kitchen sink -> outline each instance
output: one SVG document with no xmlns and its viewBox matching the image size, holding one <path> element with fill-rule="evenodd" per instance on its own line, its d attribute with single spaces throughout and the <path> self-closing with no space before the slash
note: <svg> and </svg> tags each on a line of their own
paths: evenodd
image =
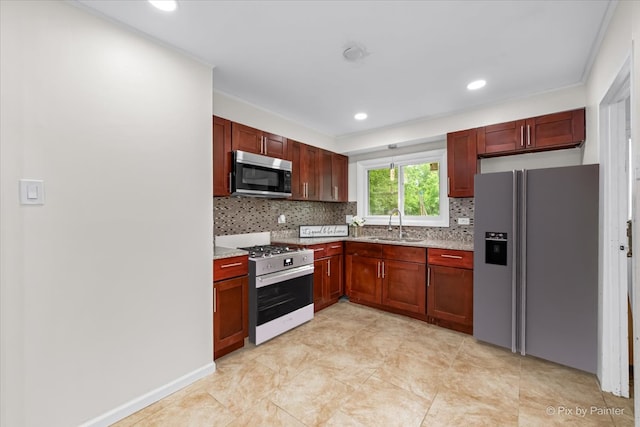
<svg viewBox="0 0 640 427">
<path fill-rule="evenodd" d="M 377 241 L 383 241 L 400 242 L 404 242 L 408 243 L 415 242 L 421 242 L 425 240 L 426 239 L 412 238 L 407 238 L 387 237 L 383 237 L 371 236 L 373 237 L 369 237 L 366 239 Z"/>
</svg>

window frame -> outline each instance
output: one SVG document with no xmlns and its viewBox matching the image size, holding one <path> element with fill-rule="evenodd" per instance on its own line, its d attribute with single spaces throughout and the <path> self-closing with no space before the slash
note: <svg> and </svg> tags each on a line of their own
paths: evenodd
<svg viewBox="0 0 640 427">
<path fill-rule="evenodd" d="M 356 165 L 357 181 L 357 214 L 365 219 L 367 225 L 387 225 L 389 221 L 389 215 L 368 215 L 369 200 L 368 175 L 368 170 L 388 167 L 392 162 L 398 169 L 398 180 L 399 184 L 398 203 L 401 207 L 403 225 L 414 226 L 449 227 L 449 207 L 447 165 L 447 156 L 446 149 L 436 149 L 417 153 L 358 161 Z M 404 217 L 404 179 L 403 166 L 425 163 L 436 162 L 440 163 L 439 177 L 440 216 L 418 216 Z M 392 222 L 397 225 L 397 218 Z"/>
</svg>

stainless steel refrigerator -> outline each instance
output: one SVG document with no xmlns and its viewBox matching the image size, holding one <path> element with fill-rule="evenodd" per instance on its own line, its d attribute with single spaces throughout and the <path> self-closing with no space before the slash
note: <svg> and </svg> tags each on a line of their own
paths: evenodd
<svg viewBox="0 0 640 427">
<path fill-rule="evenodd" d="M 474 258 L 474 338 L 510 349 L 523 355 L 531 355 L 595 374 L 597 361 L 598 277 L 598 165 L 578 166 L 482 174 L 475 175 Z"/>
</svg>

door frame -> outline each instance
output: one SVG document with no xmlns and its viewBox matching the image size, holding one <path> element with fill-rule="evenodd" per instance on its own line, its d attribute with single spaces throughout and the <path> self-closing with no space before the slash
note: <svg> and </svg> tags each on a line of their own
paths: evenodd
<svg viewBox="0 0 640 427">
<path fill-rule="evenodd" d="M 629 55 L 598 107 L 599 111 L 600 162 L 601 168 L 600 186 L 601 202 L 601 221 L 600 236 L 602 255 L 599 260 L 600 264 L 599 284 L 601 300 L 599 306 L 600 329 L 599 336 L 600 356 L 598 365 L 598 376 L 603 390 L 619 396 L 629 397 L 628 317 L 628 263 L 622 261 L 620 246 L 626 244 L 626 239 L 622 239 L 626 230 L 621 219 L 627 216 L 628 203 L 632 203 L 628 198 L 628 192 L 621 194 L 619 181 L 628 177 L 626 167 L 629 146 L 626 142 L 626 110 L 625 99 L 630 96 L 631 59 Z M 635 280 L 630 285 L 635 288 Z M 633 352 L 638 353 L 637 345 Z M 635 256 L 631 261 L 635 265 Z M 629 165 L 633 159 L 628 159 Z"/>
</svg>

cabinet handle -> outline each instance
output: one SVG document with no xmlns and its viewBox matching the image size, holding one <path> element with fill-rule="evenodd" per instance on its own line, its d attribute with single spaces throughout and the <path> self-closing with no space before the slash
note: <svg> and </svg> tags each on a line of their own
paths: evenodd
<svg viewBox="0 0 640 427">
<path fill-rule="evenodd" d="M 327 275 L 329 277 L 330 277 L 331 269 L 331 260 L 329 259 L 327 263 L 328 264 Z"/>
<path fill-rule="evenodd" d="M 308 182 L 306 182 L 305 185 L 305 193 L 304 197 L 307 198 L 309 197 L 308 186 Z"/>
<path fill-rule="evenodd" d="M 215 314 L 217 311 L 217 300 L 216 296 L 217 294 L 217 290 L 214 286 L 213 299 L 213 310 Z"/>
<path fill-rule="evenodd" d="M 314 251 L 315 252 L 321 251 L 325 249 L 323 248 L 315 248 Z"/>
<path fill-rule="evenodd" d="M 265 137 L 263 136 L 261 136 L 261 146 L 260 150 L 261 154 L 266 154 L 266 152 L 265 145 L 266 147 L 265 141 Z"/>
<path fill-rule="evenodd" d="M 530 130 L 530 125 L 527 125 L 527 146 L 529 146 L 531 145 Z"/>
<path fill-rule="evenodd" d="M 338 200 L 338 187 L 336 186 L 334 186 L 334 200 Z"/>
<path fill-rule="evenodd" d="M 221 269 L 226 268 L 238 266 L 240 266 L 243 264 L 240 262 L 235 262 L 237 263 L 225 264 L 220 266 Z"/>
<path fill-rule="evenodd" d="M 230 171 L 229 176 L 229 193 L 232 193 L 232 174 Z"/>
<path fill-rule="evenodd" d="M 329 247 L 332 249 L 336 249 L 342 247 L 339 245 L 334 245 Z"/>
<path fill-rule="evenodd" d="M 524 126 L 521 126 L 520 139 L 520 144 L 522 148 L 524 145 Z"/>
<path fill-rule="evenodd" d="M 384 280 L 385 276 L 385 263 L 386 262 L 382 261 L 382 277 Z"/>
<path fill-rule="evenodd" d="M 447 180 L 447 192 L 449 195 L 451 191 L 450 190 L 450 177 L 448 177 Z"/>
<path fill-rule="evenodd" d="M 380 267 L 381 263 L 379 260 L 377 263 L 377 278 L 380 278 Z"/>
<path fill-rule="evenodd" d="M 430 267 L 428 267 L 427 272 L 427 287 L 431 286 L 430 285 L 430 271 L 431 271 Z"/>
<path fill-rule="evenodd" d="M 462 259 L 462 256 L 454 255 L 441 254 L 441 257 L 455 259 Z"/>
</svg>

